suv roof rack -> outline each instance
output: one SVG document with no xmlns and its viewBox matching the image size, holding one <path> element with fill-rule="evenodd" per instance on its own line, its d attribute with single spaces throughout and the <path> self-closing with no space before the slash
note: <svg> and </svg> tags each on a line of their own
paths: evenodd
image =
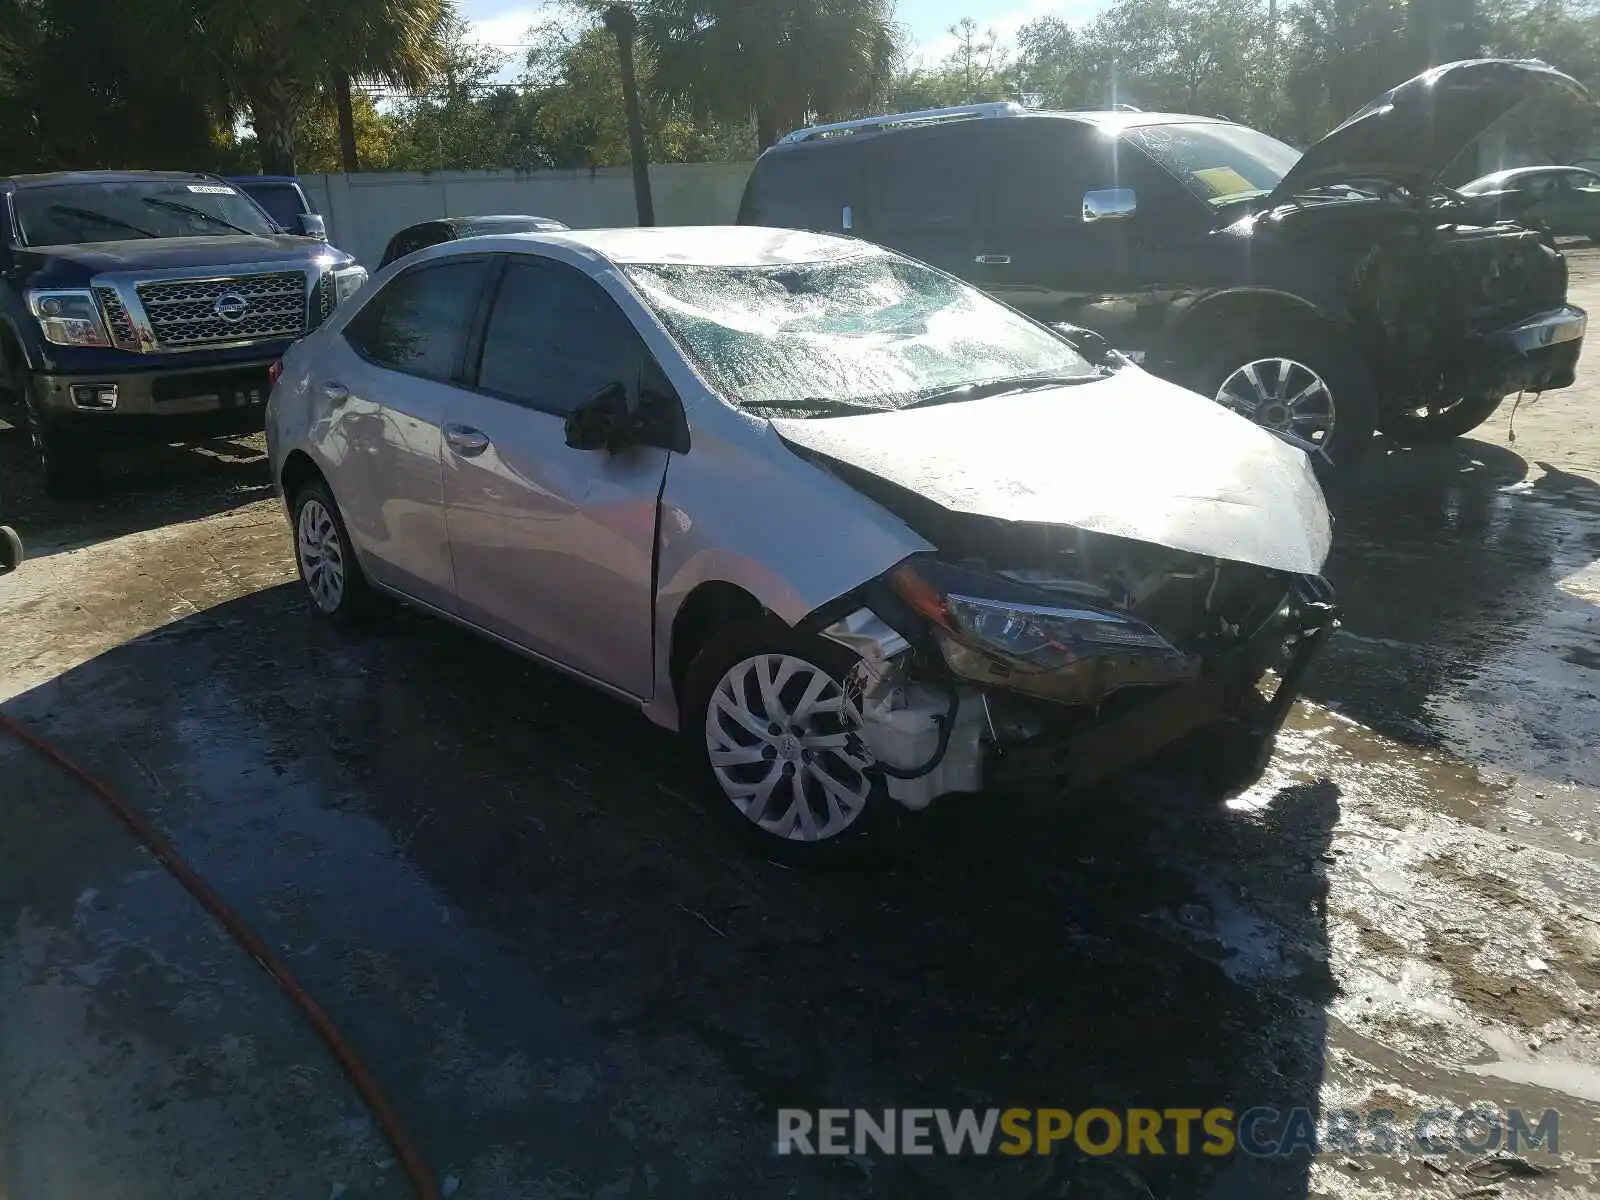
<svg viewBox="0 0 1600 1200">
<path fill-rule="evenodd" d="M 965 119 L 1013 117 L 1026 115 L 1029 110 L 1014 102 L 1000 101 L 922 110 L 809 126 L 792 131 L 779 139 L 777 144 L 791 144 L 843 134 L 870 132 L 899 126 Z"/>
</svg>

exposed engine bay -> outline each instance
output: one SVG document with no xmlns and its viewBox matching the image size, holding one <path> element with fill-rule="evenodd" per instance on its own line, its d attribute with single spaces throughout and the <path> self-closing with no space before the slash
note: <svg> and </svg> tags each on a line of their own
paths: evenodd
<svg viewBox="0 0 1600 1200">
<path fill-rule="evenodd" d="M 1568 271 L 1564 258 L 1545 234 L 1517 225 L 1435 224 L 1450 214 L 1446 210 L 1427 213 L 1427 219 L 1389 229 L 1358 261 L 1350 277 L 1351 310 L 1365 326 L 1365 339 L 1373 351 L 1369 362 L 1384 395 L 1416 405 L 1512 384 L 1502 382 L 1506 367 L 1492 336 L 1526 318 L 1558 309 L 1565 303 Z"/>
<path fill-rule="evenodd" d="M 1235 743 L 1248 763 L 1262 764 L 1313 648 L 1336 619 L 1331 593 L 1319 576 L 1332 540 L 1327 505 L 1304 453 L 1207 400 L 1127 366 L 1091 381 L 905 411 L 770 422 L 788 448 L 875 504 L 904 529 L 902 558 L 807 616 L 803 629 L 847 646 L 861 659 L 846 687 L 859 737 L 893 799 L 918 808 L 945 792 L 977 790 L 1005 776 L 1087 784 L 1203 730 L 1212 747 Z M 1135 456 L 1107 454 L 1107 447 L 1139 445 Z M 1173 436 L 1148 439 L 1152 421 Z"/>
<path fill-rule="evenodd" d="M 1201 726 L 1231 721 L 1267 747 L 1294 691 L 1291 677 L 1336 616 L 1326 584 L 1313 579 L 1060 526 L 1019 526 L 976 518 L 950 518 L 948 550 L 905 561 L 863 594 L 864 603 L 821 631 L 862 656 L 847 691 L 859 716 L 859 733 L 885 776 L 889 794 L 907 807 L 920 808 L 946 792 L 977 791 L 993 779 L 996 765 L 1041 757 L 1026 751 L 1043 748 L 1044 774 L 1087 783 Z M 1277 691 L 1270 696 L 1259 686 L 1275 674 Z"/>
</svg>

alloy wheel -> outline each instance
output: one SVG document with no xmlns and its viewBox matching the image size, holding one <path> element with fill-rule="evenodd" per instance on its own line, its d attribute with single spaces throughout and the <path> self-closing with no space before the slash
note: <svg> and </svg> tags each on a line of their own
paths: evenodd
<svg viewBox="0 0 1600 1200">
<path fill-rule="evenodd" d="M 731 667 L 717 684 L 706 711 L 705 733 L 708 758 L 719 787 L 742 815 L 765 832 L 789 841 L 813 843 L 832 839 L 849 829 L 866 810 L 873 784 L 867 773 L 872 760 L 859 736 L 860 715 L 837 681 L 820 667 L 790 654 L 770 653 L 747 658 Z"/>
<path fill-rule="evenodd" d="M 1336 414 L 1332 390 L 1322 376 L 1306 364 L 1280 356 L 1251 360 L 1228 375 L 1215 394 L 1215 401 L 1246 417 L 1309 454 L 1328 458 L 1327 448 L 1333 433 Z"/>
<path fill-rule="evenodd" d="M 314 497 L 308 499 L 301 505 L 296 525 L 296 545 L 302 573 L 314 602 L 324 613 L 334 613 L 339 607 L 345 595 L 345 573 L 344 550 L 337 526 L 331 513 L 321 500 Z"/>
</svg>

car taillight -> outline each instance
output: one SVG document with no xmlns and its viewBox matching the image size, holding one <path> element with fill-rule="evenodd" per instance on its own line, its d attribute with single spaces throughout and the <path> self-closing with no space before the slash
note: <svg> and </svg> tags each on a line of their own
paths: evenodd
<svg viewBox="0 0 1600 1200">
<path fill-rule="evenodd" d="M 272 363 L 268 369 L 268 377 L 270 385 L 275 386 L 279 381 L 283 372 L 283 364 L 281 359 Z"/>
</svg>

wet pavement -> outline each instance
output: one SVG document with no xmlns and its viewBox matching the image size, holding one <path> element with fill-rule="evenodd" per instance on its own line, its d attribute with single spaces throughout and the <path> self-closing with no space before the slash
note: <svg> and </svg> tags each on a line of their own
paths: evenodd
<svg viewBox="0 0 1600 1200">
<path fill-rule="evenodd" d="M 679 747 L 636 714 L 430 619 L 404 611 L 358 636 L 313 621 L 296 588 L 286 527 L 252 442 L 139 458 L 110 495 L 66 506 L 32 496 L 16 435 L 0 433 L 0 513 L 23 530 L 36 557 L 0 586 L 0 701 L 134 801 L 290 963 L 382 1078 L 449 1193 L 463 1197 L 1007 1197 L 1582 1196 L 1600 1190 L 1600 364 L 1593 354 L 1579 386 L 1509 413 L 1453 447 L 1378 455 L 1340 489 L 1333 578 L 1347 612 L 1263 783 L 1228 805 L 1151 774 L 1067 803 L 1048 795 L 961 798 L 909 827 L 897 859 L 874 870 L 804 876 L 749 857 L 717 832 Z M 0 739 L 0 1195 L 26 1200 L 195 1196 L 328 1198 L 408 1195 L 388 1146 L 315 1037 L 272 985 L 87 793 L 28 751 Z M 1560 1153 L 1528 1152 L 1529 1174 L 1459 1155 L 1213 1157 L 803 1158 L 773 1155 L 777 1107 L 1391 1108 L 1402 1116 L 1476 1102 L 1560 1113 Z M 1575 301 L 1600 312 L 1600 253 L 1575 255 Z"/>
</svg>

